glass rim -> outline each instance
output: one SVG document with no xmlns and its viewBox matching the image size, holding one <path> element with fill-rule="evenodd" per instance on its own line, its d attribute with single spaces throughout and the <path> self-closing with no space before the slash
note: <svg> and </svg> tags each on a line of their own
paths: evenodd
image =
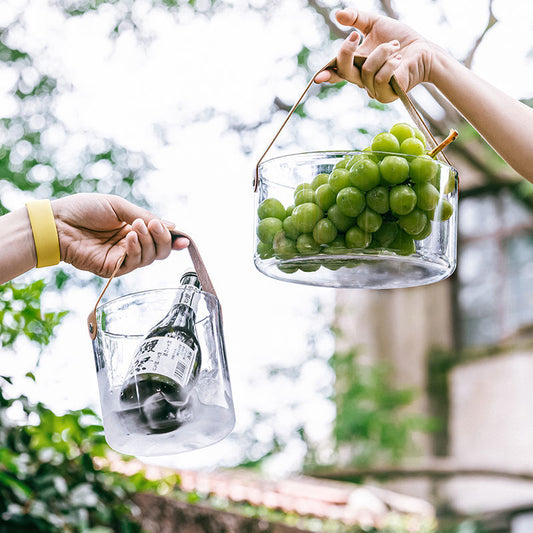
<svg viewBox="0 0 533 533">
<path fill-rule="evenodd" d="M 292 188 L 292 186 L 276 182 L 266 179 L 261 175 L 260 170 L 265 166 L 270 163 L 283 159 L 297 158 L 303 156 L 337 156 L 351 154 L 380 154 L 412 158 L 421 157 L 428 154 L 423 154 L 420 156 L 391 152 L 360 150 L 325 150 L 321 151 L 308 151 L 276 156 L 261 162 L 258 167 L 259 181 L 275 184 Z M 432 158 L 436 163 L 453 171 L 455 179 L 458 180 L 458 172 L 456 168 L 444 162 Z"/>
<path fill-rule="evenodd" d="M 103 334 L 119 338 L 123 337 L 134 338 L 141 338 L 145 336 L 145 334 L 132 334 L 116 333 L 108 331 L 102 326 L 99 319 L 107 306 L 115 305 L 120 301 L 150 293 L 170 293 L 171 290 L 174 294 L 178 291 L 184 289 L 181 287 L 166 287 L 168 288 L 149 289 L 142 291 L 133 292 L 128 294 L 117 297 L 100 304 L 96 309 L 96 312 L 98 324 L 98 330 Z M 218 309 L 217 313 L 220 317 L 219 299 L 212 294 L 195 288 L 196 291 L 213 304 L 214 304 L 216 309 Z M 212 313 L 208 313 L 206 316 L 196 322 L 196 324 L 200 324 L 207 320 Z"/>
</svg>

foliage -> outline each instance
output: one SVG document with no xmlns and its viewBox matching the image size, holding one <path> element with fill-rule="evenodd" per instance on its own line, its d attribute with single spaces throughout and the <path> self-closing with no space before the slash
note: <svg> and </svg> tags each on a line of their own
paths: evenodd
<svg viewBox="0 0 533 533">
<path fill-rule="evenodd" d="M 46 287 L 44 280 L 38 280 L 27 285 L 17 284 L 11 282 L 0 286 L 0 346 L 5 347 L 11 347 L 20 334 L 42 346 L 49 344 L 55 328 L 68 311 L 41 313 L 40 303 L 43 291 Z"/>
<path fill-rule="evenodd" d="M 129 497 L 141 490 L 158 490 L 159 483 L 148 481 L 142 474 L 128 477 L 113 472 L 106 468 L 98 469 L 94 463 L 94 458 L 104 458 L 108 450 L 98 416 L 89 409 L 68 412 L 62 415 L 56 415 L 41 403 L 31 403 L 25 395 L 9 399 L 2 390 L 12 381 L 6 377 L 0 377 L 0 518 L 0 533 L 16 531 L 54 533 L 98 531 L 133 533 L 140 531 L 140 526 L 135 520 L 136 509 Z M 169 485 L 176 485 L 177 478 L 165 480 Z"/>
<path fill-rule="evenodd" d="M 353 351 L 342 353 L 335 353 L 331 359 L 331 364 L 338 379 L 334 398 L 337 408 L 334 433 L 337 445 L 350 444 L 352 455 L 351 463 L 357 466 L 366 467 L 383 462 L 397 462 L 413 448 L 413 431 L 433 431 L 436 426 L 435 421 L 417 414 L 410 413 L 405 410 L 417 397 L 413 389 L 397 389 L 392 385 L 390 368 L 385 363 L 371 364 L 361 364 L 358 360 L 358 354 Z"/>
</svg>

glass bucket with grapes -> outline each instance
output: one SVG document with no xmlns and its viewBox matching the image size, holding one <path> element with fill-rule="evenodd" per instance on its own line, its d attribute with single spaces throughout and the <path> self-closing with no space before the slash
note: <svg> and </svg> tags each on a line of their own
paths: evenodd
<svg viewBox="0 0 533 533">
<path fill-rule="evenodd" d="M 270 277 L 294 283 L 341 288 L 403 288 L 429 284 L 448 278 L 456 267 L 456 241 L 458 172 L 434 151 L 428 152 L 425 136 L 418 127 L 405 123 L 397 123 L 388 131 L 375 136 L 370 146 L 362 150 L 296 153 L 259 162 L 256 171 L 256 232 L 254 262 L 258 270 Z"/>
</svg>

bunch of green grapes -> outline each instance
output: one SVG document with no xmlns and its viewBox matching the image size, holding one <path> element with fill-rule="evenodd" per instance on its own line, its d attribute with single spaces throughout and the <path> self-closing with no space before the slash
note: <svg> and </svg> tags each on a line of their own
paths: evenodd
<svg viewBox="0 0 533 533">
<path fill-rule="evenodd" d="M 320 173 L 309 183 L 301 183 L 294 189 L 294 203 L 286 208 L 277 198 L 266 198 L 258 207 L 257 235 L 259 239 L 257 253 L 263 260 L 272 257 L 288 259 L 303 255 L 330 254 L 341 254 L 355 251 L 374 252 L 386 251 L 401 255 L 409 255 L 415 252 L 415 241 L 425 240 L 431 233 L 433 221 L 449 220 L 453 212 L 452 204 L 443 196 L 455 190 L 455 172 L 450 169 L 449 178 L 441 188 L 440 165 L 427 153 L 424 135 L 419 129 L 405 123 L 397 123 L 389 131 L 375 135 L 370 146 L 361 152 L 349 154 L 336 164 L 330 173 Z"/>
</svg>

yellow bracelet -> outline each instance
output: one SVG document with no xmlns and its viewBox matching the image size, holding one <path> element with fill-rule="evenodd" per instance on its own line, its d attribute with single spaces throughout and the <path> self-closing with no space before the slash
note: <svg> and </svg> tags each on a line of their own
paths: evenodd
<svg viewBox="0 0 533 533">
<path fill-rule="evenodd" d="M 37 200 L 26 203 L 26 205 L 32 229 L 35 245 L 37 260 L 37 268 L 55 265 L 60 262 L 60 251 L 58 235 L 50 200 Z"/>
</svg>

